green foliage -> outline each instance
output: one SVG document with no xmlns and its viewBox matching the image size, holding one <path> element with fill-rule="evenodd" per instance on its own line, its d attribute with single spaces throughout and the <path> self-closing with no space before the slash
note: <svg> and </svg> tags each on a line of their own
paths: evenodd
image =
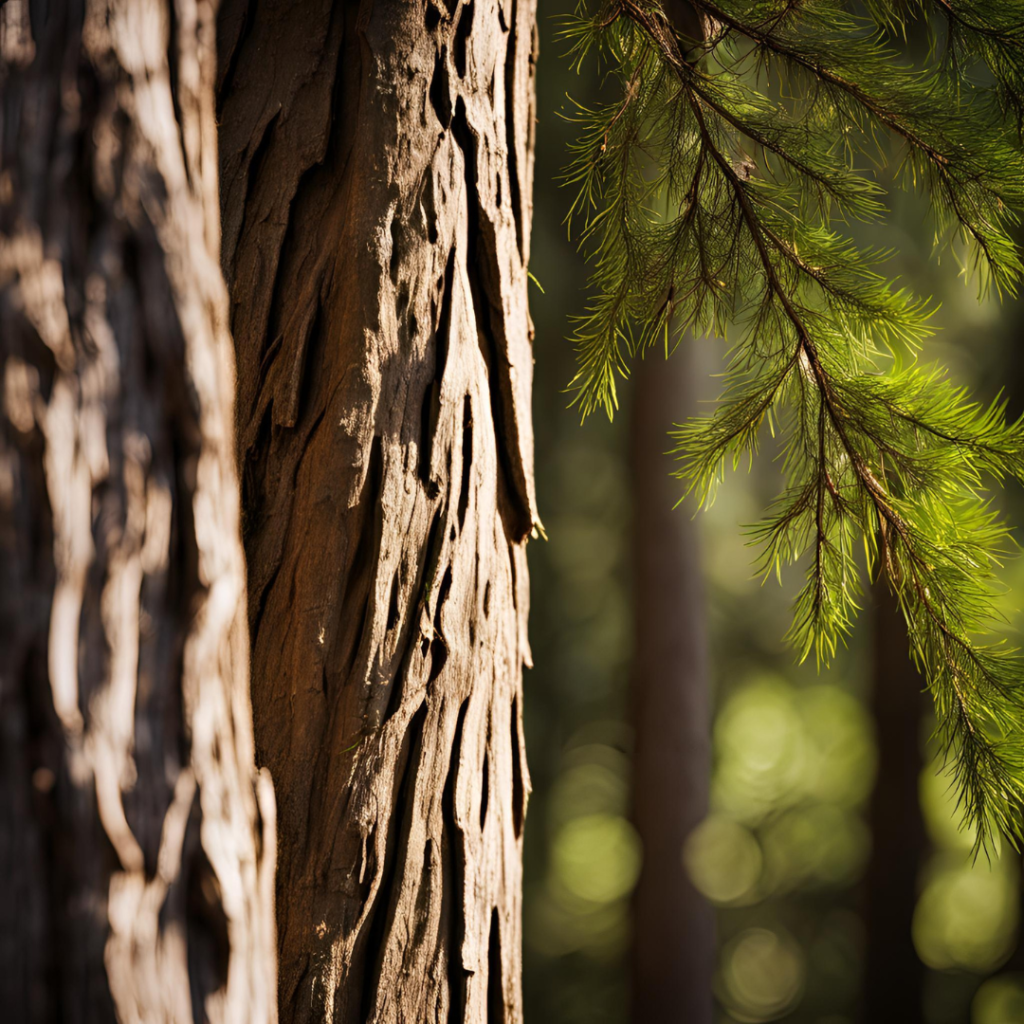
<svg viewBox="0 0 1024 1024">
<path fill-rule="evenodd" d="M 657 344 L 668 352 L 685 332 L 737 331 L 719 410 L 675 431 L 680 478 L 707 503 L 727 464 L 754 456 L 764 424 L 782 438 L 787 486 L 756 531 L 766 572 L 806 558 L 806 583 L 798 599 L 791 637 L 802 655 L 827 660 L 852 627 L 860 591 L 857 551 L 866 548 L 869 573 L 885 571 L 905 616 L 915 657 L 925 669 L 965 816 L 983 844 L 1000 831 L 1016 842 L 1024 836 L 1023 664 L 1013 650 L 977 639 L 991 629 L 994 571 L 1008 534 L 980 492 L 987 478 L 1024 477 L 1024 425 L 1006 423 L 1003 404 L 983 408 L 916 357 L 934 310 L 881 272 L 887 254 L 859 246 L 846 233 L 851 222 L 885 216 L 885 178 L 864 166 L 891 167 L 895 186 L 923 190 L 929 198 L 937 248 L 954 253 L 982 291 L 1013 292 L 1024 269 L 1011 232 L 1024 205 L 1024 0 L 874 0 L 866 5 L 832 0 L 672 0 L 590 0 L 564 26 L 574 63 L 596 56 L 618 84 L 614 101 L 575 112 L 579 130 L 566 180 L 577 193 L 568 218 L 592 264 L 593 297 L 574 327 L 579 370 L 572 384 L 581 413 L 616 409 L 616 378 L 627 376 L 629 360 Z"/>
</svg>

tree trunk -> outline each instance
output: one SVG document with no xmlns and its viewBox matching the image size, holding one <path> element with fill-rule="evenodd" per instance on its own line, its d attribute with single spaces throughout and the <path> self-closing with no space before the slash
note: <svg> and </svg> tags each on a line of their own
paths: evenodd
<svg viewBox="0 0 1024 1024">
<path fill-rule="evenodd" d="M 924 682 L 910 658 L 905 622 L 885 582 L 874 586 L 874 639 L 871 701 L 878 737 L 878 770 L 869 812 L 873 846 L 866 879 L 866 958 L 863 1020 L 872 1024 L 920 1024 L 923 1020 L 924 967 L 916 952 L 912 937 L 912 923 L 918 895 L 918 875 L 927 852 L 927 838 L 919 794 L 922 759 L 919 737 L 925 705 Z"/>
<path fill-rule="evenodd" d="M 713 1014 L 714 910 L 692 885 L 683 867 L 682 852 L 687 835 L 707 815 L 710 780 L 710 686 L 703 589 L 695 525 L 687 513 L 673 508 L 679 496 L 679 484 L 670 477 L 671 461 L 665 454 L 670 426 L 688 415 L 692 371 L 686 341 L 668 362 L 651 353 L 635 369 L 630 454 L 632 476 L 635 643 L 632 695 L 635 738 L 632 785 L 633 819 L 644 845 L 643 867 L 633 899 L 632 942 L 632 1020 L 638 1024 L 710 1024 Z"/>
<path fill-rule="evenodd" d="M 280 809 L 278 899 L 281 1018 L 290 1022 L 515 1022 L 521 1020 L 520 939 L 521 836 L 528 785 L 522 738 L 522 665 L 528 664 L 526 539 L 536 523 L 530 413 L 532 338 L 526 292 L 531 208 L 535 0 L 364 0 L 360 3 L 228 0 L 219 17 L 223 254 L 239 368 L 239 436 L 243 477 L 257 761 L 273 771 Z"/>
<path fill-rule="evenodd" d="M 233 433 L 234 360 L 227 328 L 227 295 L 219 268 L 212 11 L 209 4 L 183 0 L 57 0 L 32 5 L 11 0 L 0 8 L 0 353 L 4 412 L 0 420 L 0 631 L 0 1003 L 5 1020 L 22 1022 L 270 1022 L 276 1019 L 273 894 L 274 802 L 269 776 L 254 774 L 242 553 Z"/>
</svg>

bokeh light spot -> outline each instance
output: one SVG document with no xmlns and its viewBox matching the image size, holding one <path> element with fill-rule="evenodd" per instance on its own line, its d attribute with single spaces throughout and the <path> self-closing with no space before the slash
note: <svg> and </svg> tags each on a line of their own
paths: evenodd
<svg viewBox="0 0 1024 1024">
<path fill-rule="evenodd" d="M 959 968 L 983 973 L 994 969 L 1011 951 L 1017 924 L 1017 880 L 1002 860 L 994 859 L 991 864 L 981 858 L 977 862 L 961 860 L 955 854 L 936 857 L 929 867 L 926 884 L 915 911 L 913 926 L 913 939 L 921 960 L 934 969 Z"/>
<path fill-rule="evenodd" d="M 596 903 L 607 903 L 626 895 L 634 886 L 640 870 L 641 858 L 640 842 L 633 828 L 624 817 L 608 814 L 592 814 L 565 822 L 555 836 L 552 854 L 553 865 L 558 880 L 572 895 Z"/>
<path fill-rule="evenodd" d="M 975 995 L 972 1005 L 971 1024 L 1018 1024 L 1024 1020 L 1024 975 L 1016 974 L 995 977 L 982 984 Z"/>
<path fill-rule="evenodd" d="M 711 901 L 721 904 L 739 903 L 753 896 L 761 874 L 763 860 L 760 845 L 749 829 L 725 817 L 713 815 L 700 824 L 688 837 L 683 853 L 683 861 L 696 888 Z"/>
<path fill-rule="evenodd" d="M 799 1000 L 804 985 L 805 967 L 801 952 L 793 940 L 786 934 L 762 928 L 750 928 L 741 933 L 724 951 L 721 984 L 723 999 L 734 1019 L 745 1022 L 758 1022 L 776 1019 L 792 1009 Z"/>
</svg>

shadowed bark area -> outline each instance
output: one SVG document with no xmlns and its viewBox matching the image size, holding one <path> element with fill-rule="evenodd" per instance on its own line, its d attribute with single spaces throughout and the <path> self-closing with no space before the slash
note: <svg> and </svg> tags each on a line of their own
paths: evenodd
<svg viewBox="0 0 1024 1024">
<path fill-rule="evenodd" d="M 631 1020 L 637 1024 L 710 1024 L 713 1018 L 712 979 L 715 950 L 714 910 L 690 882 L 681 857 L 686 837 L 707 814 L 710 783 L 710 683 L 704 595 L 695 524 L 687 510 L 673 508 L 680 495 L 678 482 L 671 477 L 668 430 L 690 412 L 692 388 L 688 338 L 667 362 L 654 350 L 634 367 L 630 446 L 633 515 L 634 659 L 631 697 L 635 740 L 632 773 L 632 817 L 643 844 L 643 865 L 632 903 L 632 949 Z"/>
<path fill-rule="evenodd" d="M 520 965 L 521 833 L 529 784 L 522 741 L 522 665 L 528 664 L 526 540 L 536 522 L 530 416 L 532 337 L 526 295 L 532 173 L 535 0 L 382 0 L 342 3 L 229 0 L 219 17 L 223 249 L 239 368 L 239 438 L 244 492 L 257 761 L 272 768 L 280 804 L 278 902 L 281 1017 L 286 1021 L 383 1022 L 515 1022 L 521 1019 Z"/>
<path fill-rule="evenodd" d="M 233 454 L 233 354 L 227 328 L 227 297 L 219 265 L 212 8 L 189 0 L 55 0 L 36 4 L 9 2 L 0 7 L 0 369 L 3 384 L 0 444 L 0 1013 L 5 1020 L 262 1024 L 276 1020 L 273 893 L 275 839 L 273 786 L 254 772 L 238 487 Z"/>
<path fill-rule="evenodd" d="M 871 1024 L 919 1024 L 924 1020 L 923 995 L 925 968 L 913 945 L 912 924 L 919 891 L 919 873 L 929 848 L 919 794 L 920 777 L 923 766 L 920 739 L 922 716 L 928 705 L 923 680 L 910 657 L 906 627 L 894 597 L 884 583 L 873 587 L 874 633 L 871 704 L 877 729 L 878 768 L 869 810 L 872 850 L 866 880 L 864 1001 L 862 1019 Z"/>
</svg>

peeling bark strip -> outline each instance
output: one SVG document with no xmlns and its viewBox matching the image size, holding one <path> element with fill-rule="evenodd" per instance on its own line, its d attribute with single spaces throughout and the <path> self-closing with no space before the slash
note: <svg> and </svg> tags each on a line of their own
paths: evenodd
<svg viewBox="0 0 1024 1024">
<path fill-rule="evenodd" d="M 276 1020 L 273 885 L 275 848 L 273 791 L 268 774 L 254 774 L 238 482 L 234 465 L 233 360 L 219 256 L 212 7 L 192 0 L 56 0 L 32 5 L 12 0 L 0 7 L 0 369 L 0 878 L 0 1005 L 5 1021 L 83 1021 L 266 1024 Z"/>
<path fill-rule="evenodd" d="M 366 0 L 348 3 L 228 0 L 219 17 L 223 248 L 239 369 L 239 432 L 245 505 L 257 760 L 273 771 L 280 806 L 278 900 L 281 1017 L 286 1021 L 512 1023 L 521 1020 L 520 945 L 521 831 L 528 781 L 521 741 L 522 665 L 528 663 L 526 539 L 536 522 L 530 415 L 533 334 L 526 305 L 533 147 L 536 0 Z"/>
</svg>

